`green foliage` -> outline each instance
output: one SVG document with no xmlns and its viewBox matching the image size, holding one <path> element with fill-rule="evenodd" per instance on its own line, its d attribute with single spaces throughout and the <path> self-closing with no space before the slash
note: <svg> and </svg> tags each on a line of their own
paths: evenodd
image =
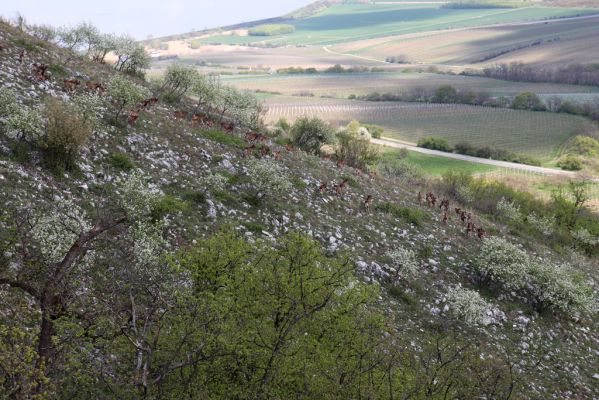
<svg viewBox="0 0 599 400">
<path fill-rule="evenodd" d="M 272 247 L 262 242 L 250 244 L 231 233 L 225 232 L 202 242 L 189 251 L 181 254 L 178 265 L 191 273 L 195 301 L 199 304 L 207 304 L 216 317 L 212 326 L 222 332 L 220 339 L 207 337 L 201 340 L 209 345 L 208 352 L 225 354 L 211 362 L 199 365 L 194 381 L 215 398 L 290 398 L 301 392 L 308 398 L 326 398 L 333 392 L 347 399 L 357 393 L 373 393 L 366 387 L 359 389 L 366 376 L 381 382 L 384 376 L 379 368 L 366 372 L 359 367 L 373 363 L 381 349 L 380 334 L 383 319 L 373 307 L 376 295 L 374 288 L 360 284 L 352 275 L 350 265 L 333 258 L 326 257 L 317 243 L 304 235 L 292 234 L 283 237 L 280 246 Z M 212 349 L 216 345 L 225 346 L 221 349 Z"/>
<path fill-rule="evenodd" d="M 381 138 L 383 133 L 384 133 L 384 128 L 378 125 L 368 124 L 363 124 L 363 127 L 366 128 L 372 137 L 372 138 L 379 139 Z"/>
<path fill-rule="evenodd" d="M 568 150 L 578 155 L 589 157 L 594 157 L 599 155 L 599 141 L 591 137 L 578 135 L 574 137 L 571 141 L 568 146 Z"/>
<path fill-rule="evenodd" d="M 151 221 L 156 222 L 163 220 L 167 216 L 176 214 L 183 211 L 187 210 L 189 206 L 186 202 L 179 199 L 171 195 L 164 195 L 156 200 L 152 205 L 150 213 L 150 217 Z"/>
<path fill-rule="evenodd" d="M 57 99 L 51 99 L 46 102 L 45 117 L 47 121 L 45 133 L 39 140 L 39 145 L 42 150 L 44 158 L 44 164 L 51 170 L 57 173 L 64 171 L 71 171 L 76 170 L 80 150 L 88 140 L 92 133 L 92 128 L 91 124 L 82 119 L 74 106 Z"/>
<path fill-rule="evenodd" d="M 541 99 L 535 93 L 529 92 L 524 92 L 515 97 L 511 105 L 512 109 L 522 110 L 541 111 L 545 111 L 546 108 Z"/>
<path fill-rule="evenodd" d="M 204 192 L 200 191 L 197 191 L 189 190 L 187 191 L 183 191 L 181 195 L 182 199 L 186 201 L 187 202 L 198 205 L 202 205 L 206 203 L 206 196 Z"/>
<path fill-rule="evenodd" d="M 465 142 L 461 142 L 455 145 L 454 149 L 456 153 L 477 157 L 519 163 L 540 166 L 541 162 L 535 158 L 519 154 L 506 150 L 487 146 L 477 147 Z"/>
<path fill-rule="evenodd" d="M 131 158 L 125 153 L 116 152 L 110 154 L 108 158 L 109 164 L 115 168 L 127 172 L 135 168 L 135 164 Z"/>
<path fill-rule="evenodd" d="M 384 174 L 399 179 L 402 183 L 411 184 L 418 183 L 424 181 L 425 174 L 421 167 L 412 163 L 394 157 L 388 156 L 384 154 L 379 161 L 377 165 L 378 170 Z"/>
<path fill-rule="evenodd" d="M 447 104 L 456 103 L 458 98 L 458 92 L 456 88 L 450 85 L 443 85 L 438 88 L 435 92 L 435 94 L 433 98 L 433 102 L 439 103 L 443 103 Z"/>
<path fill-rule="evenodd" d="M 378 148 L 370 144 L 370 138 L 368 134 L 364 136 L 360 135 L 360 128 L 353 132 L 351 128 L 338 133 L 337 136 L 337 140 L 338 144 L 336 148 L 336 155 L 338 159 L 345 161 L 347 165 L 359 168 L 365 168 L 376 163 L 379 156 L 379 152 Z"/>
<path fill-rule="evenodd" d="M 168 67 L 164 77 L 163 89 L 166 93 L 164 95 L 174 100 L 173 102 L 179 101 L 181 97 L 190 91 L 194 86 L 200 75 L 195 67 L 177 64 L 173 64 Z"/>
<path fill-rule="evenodd" d="M 567 155 L 559 159 L 557 166 L 564 170 L 573 171 L 578 171 L 582 169 L 584 165 L 580 157 L 572 155 Z"/>
<path fill-rule="evenodd" d="M 150 64 L 150 57 L 146 52 L 142 44 L 138 43 L 134 38 L 126 35 L 125 35 L 114 38 L 113 50 L 117 57 L 117 61 L 115 65 L 116 70 L 133 75 L 143 75 L 143 70 L 149 68 Z"/>
<path fill-rule="evenodd" d="M 260 25 L 249 29 L 249 35 L 254 36 L 274 36 L 292 33 L 295 31 L 295 26 L 288 24 L 267 24 L 263 25 Z"/>
<path fill-rule="evenodd" d="M 326 122 L 318 118 L 301 117 L 296 120 L 291 128 L 291 140 L 294 145 L 311 154 L 320 154 L 320 148 L 325 144 L 331 144 L 335 142 L 335 136 L 334 129 Z"/>
<path fill-rule="evenodd" d="M 393 215 L 395 217 L 403 220 L 416 226 L 420 226 L 426 217 L 426 213 L 418 209 L 400 206 L 394 203 L 384 202 L 376 205 L 375 208 L 378 211 Z"/>
<path fill-rule="evenodd" d="M 453 150 L 451 146 L 450 146 L 445 138 L 431 136 L 427 136 L 420 139 L 417 144 L 419 148 L 420 147 L 435 150 L 447 152 L 452 152 Z"/>
</svg>

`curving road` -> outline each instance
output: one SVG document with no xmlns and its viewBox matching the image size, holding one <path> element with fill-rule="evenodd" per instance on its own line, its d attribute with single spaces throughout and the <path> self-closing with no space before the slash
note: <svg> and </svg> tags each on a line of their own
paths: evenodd
<svg viewBox="0 0 599 400">
<path fill-rule="evenodd" d="M 371 139 L 371 142 L 375 144 L 395 148 L 405 148 L 409 150 L 425 154 L 443 157 L 465 161 L 483 164 L 495 166 L 502 168 L 512 169 L 545 175 L 561 176 L 573 178 L 577 176 L 576 172 L 544 167 L 533 166 L 509 162 L 482 158 L 458 154 L 445 152 L 418 147 L 414 144 L 383 137 L 380 139 Z"/>
</svg>

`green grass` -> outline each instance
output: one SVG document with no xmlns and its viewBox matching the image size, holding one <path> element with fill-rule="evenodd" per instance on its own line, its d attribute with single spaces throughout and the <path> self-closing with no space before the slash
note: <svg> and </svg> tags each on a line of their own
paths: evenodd
<svg viewBox="0 0 599 400">
<path fill-rule="evenodd" d="M 401 219 L 416 226 L 421 226 L 423 220 L 427 217 L 426 213 L 418 209 L 401 206 L 393 203 L 386 202 L 375 205 L 375 209 L 380 212 L 392 215 L 397 218 Z"/>
<path fill-rule="evenodd" d="M 475 163 L 454 159 L 424 154 L 412 151 L 409 151 L 407 157 L 403 159 L 407 163 L 415 165 L 422 169 L 426 174 L 434 176 L 442 176 L 446 171 L 451 170 L 461 172 L 466 172 L 474 174 L 486 173 L 498 170 L 499 168 L 489 165 Z M 386 158 L 395 159 L 399 158 L 399 149 L 384 148 L 381 155 L 382 160 Z"/>
<path fill-rule="evenodd" d="M 408 5 L 390 4 L 343 4 L 333 6 L 308 18 L 287 22 L 295 26 L 295 33 L 277 36 L 267 39 L 255 37 L 220 35 L 201 39 L 206 43 L 240 44 L 245 43 L 265 42 L 275 44 L 291 44 L 326 45 L 376 37 L 392 34 L 405 34 L 432 30 L 474 26 L 490 24 L 556 18 L 589 13 L 593 10 L 587 10 L 560 8 L 536 7 L 513 9 L 481 9 L 470 10 L 441 8 L 438 4 L 412 4 Z"/>
<path fill-rule="evenodd" d="M 242 147 L 245 145 L 245 141 L 239 137 L 228 134 L 219 130 L 211 130 L 207 131 L 200 132 L 202 136 L 208 139 L 219 143 L 238 147 Z"/>
</svg>

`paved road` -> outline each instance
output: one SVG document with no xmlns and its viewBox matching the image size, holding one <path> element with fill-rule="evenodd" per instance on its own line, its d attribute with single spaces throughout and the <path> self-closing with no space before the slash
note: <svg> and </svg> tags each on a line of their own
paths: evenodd
<svg viewBox="0 0 599 400">
<path fill-rule="evenodd" d="M 545 175 L 549 175 L 571 177 L 575 177 L 578 173 L 570 171 L 567 171 L 551 168 L 533 166 L 509 162 L 481 158 L 464 155 L 433 150 L 418 147 L 412 143 L 404 142 L 387 138 L 383 138 L 379 139 L 371 139 L 372 143 L 393 148 L 405 148 L 416 152 L 459 160 L 477 163 L 495 166 L 502 168 L 512 169 Z"/>
</svg>

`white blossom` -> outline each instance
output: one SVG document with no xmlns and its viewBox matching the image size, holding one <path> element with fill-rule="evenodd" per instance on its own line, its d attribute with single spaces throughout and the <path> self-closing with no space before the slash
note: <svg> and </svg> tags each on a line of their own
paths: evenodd
<svg viewBox="0 0 599 400">
<path fill-rule="evenodd" d="M 502 197 L 496 206 L 498 213 L 506 219 L 513 222 L 517 221 L 521 219 L 520 207 L 513 202 L 506 199 L 506 198 Z"/>
<path fill-rule="evenodd" d="M 485 277 L 499 283 L 508 289 L 517 289 L 522 287 L 525 283 L 525 279 L 530 260 L 526 253 L 504 239 L 499 237 L 492 237 L 484 240 L 476 265 L 478 269 Z"/>
<path fill-rule="evenodd" d="M 573 238 L 582 244 L 588 246 L 596 246 L 599 242 L 599 237 L 591 234 L 587 229 L 583 228 L 579 228 L 571 233 Z"/>
<path fill-rule="evenodd" d="M 447 302 L 452 313 L 458 318 L 463 319 L 468 325 L 487 325 L 490 323 L 490 319 L 488 315 L 492 308 L 492 305 L 482 298 L 478 292 L 473 290 L 467 289 L 460 287 L 453 287 L 447 294 Z"/>
<path fill-rule="evenodd" d="M 398 275 L 404 278 L 410 277 L 416 275 L 419 269 L 419 264 L 414 251 L 400 247 L 388 253 L 388 255 L 391 259 L 394 266 L 398 272 Z"/>
<path fill-rule="evenodd" d="M 31 233 L 32 237 L 39 245 L 40 252 L 48 262 L 53 263 L 60 262 L 81 233 L 85 232 L 90 230 L 92 226 L 85 212 L 70 200 L 63 199 L 56 204 L 55 208 L 48 212 L 41 213 L 35 216 L 35 221 Z"/>
<path fill-rule="evenodd" d="M 126 211 L 127 215 L 130 220 L 144 220 L 149 218 L 153 206 L 160 196 L 159 192 L 148 185 L 147 180 L 140 172 L 133 172 L 120 186 L 121 193 L 118 199 L 121 206 Z"/>
<path fill-rule="evenodd" d="M 228 178 L 220 174 L 210 174 L 202 179 L 203 185 L 209 190 L 213 192 L 221 192 L 225 189 L 228 182 Z"/>
<path fill-rule="evenodd" d="M 248 174 L 251 182 L 256 188 L 260 196 L 277 194 L 289 191 L 292 187 L 287 174 L 281 166 L 270 160 L 263 160 L 252 158 L 247 163 Z"/>
<path fill-rule="evenodd" d="M 538 216 L 534 211 L 527 216 L 528 223 L 540 233 L 545 236 L 550 236 L 554 231 L 554 220 L 546 217 Z"/>
</svg>

